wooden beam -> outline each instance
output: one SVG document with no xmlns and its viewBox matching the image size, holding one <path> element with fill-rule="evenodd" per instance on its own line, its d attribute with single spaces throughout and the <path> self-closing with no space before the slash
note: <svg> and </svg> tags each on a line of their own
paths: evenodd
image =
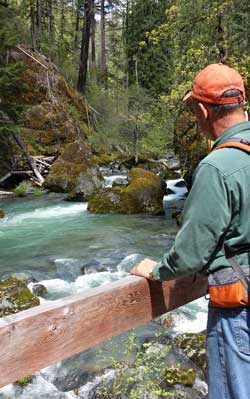
<svg viewBox="0 0 250 399">
<path fill-rule="evenodd" d="M 206 291 L 207 282 L 203 277 L 194 281 L 190 278 L 179 279 L 161 283 L 148 281 L 142 277 L 130 276 L 119 281 L 96 288 L 88 290 L 84 293 L 64 298 L 9 316 L 0 319 L 0 387 L 4 386 L 56 362 L 94 346 L 114 336 L 145 323 L 166 312 L 174 309 L 204 295 Z"/>
</svg>

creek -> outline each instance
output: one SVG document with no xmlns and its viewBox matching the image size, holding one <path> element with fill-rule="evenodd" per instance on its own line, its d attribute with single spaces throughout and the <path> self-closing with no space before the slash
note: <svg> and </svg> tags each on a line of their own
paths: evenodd
<svg viewBox="0 0 250 399">
<path fill-rule="evenodd" d="M 25 273 L 32 276 L 47 288 L 48 293 L 40 302 L 49 301 L 86 290 L 124 277 L 132 267 L 142 258 L 149 257 L 158 261 L 163 253 L 171 247 L 178 229 L 175 221 L 171 215 L 175 211 L 183 207 L 185 189 L 174 189 L 174 181 L 168 185 L 175 193 L 164 198 L 165 216 L 157 217 L 142 215 L 97 215 L 87 212 L 87 203 L 78 203 L 66 202 L 62 194 L 46 194 L 38 198 L 28 197 L 0 202 L 0 207 L 4 210 L 6 217 L 0 221 L 0 280 L 16 273 Z M 34 375 L 33 382 L 24 388 L 12 384 L 0 390 L 0 399 L 70 399 L 77 398 L 72 388 L 83 386 L 86 391 L 85 399 L 91 398 L 91 381 L 109 366 L 108 354 L 112 353 L 117 359 L 121 358 L 127 333 L 123 335 L 55 365 L 50 366 Z M 189 332 L 197 332 L 205 329 L 206 321 L 207 304 L 204 299 L 200 299 L 173 312 L 174 326 L 166 333 Z M 165 334 L 166 330 L 155 321 L 136 329 L 138 344 L 160 332 Z M 86 266 L 91 268 L 89 273 L 83 274 L 83 270 Z"/>
</svg>

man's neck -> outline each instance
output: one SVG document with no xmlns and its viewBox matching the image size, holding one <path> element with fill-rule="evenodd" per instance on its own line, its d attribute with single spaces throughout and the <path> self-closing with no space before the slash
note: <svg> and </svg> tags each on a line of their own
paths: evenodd
<svg viewBox="0 0 250 399">
<path fill-rule="evenodd" d="M 242 112 L 238 112 L 236 113 L 230 114 L 213 122 L 212 131 L 212 135 L 214 136 L 214 140 L 220 136 L 221 135 L 222 135 L 225 130 L 238 123 L 246 121 L 246 117 L 243 111 Z"/>
</svg>

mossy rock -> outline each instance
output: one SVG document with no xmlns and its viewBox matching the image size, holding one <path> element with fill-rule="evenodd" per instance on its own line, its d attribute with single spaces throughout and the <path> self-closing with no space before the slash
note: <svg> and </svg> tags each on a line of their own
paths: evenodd
<svg viewBox="0 0 250 399">
<path fill-rule="evenodd" d="M 138 168 L 134 168 L 129 173 L 129 184 L 125 188 L 119 187 L 115 187 L 98 190 L 89 198 L 88 210 L 97 213 L 119 213 L 130 214 L 145 213 L 153 215 L 159 215 L 164 213 L 163 204 L 163 198 L 165 190 L 165 184 L 162 179 L 151 172 Z"/>
<path fill-rule="evenodd" d="M 177 367 L 172 367 L 164 370 L 164 375 L 166 384 L 170 386 L 173 386 L 177 384 L 181 384 L 180 385 L 192 387 L 194 384 L 196 376 L 196 371 L 192 368 L 187 368 L 181 369 Z"/>
<path fill-rule="evenodd" d="M 184 353 L 187 357 L 193 361 L 193 363 L 199 367 L 200 367 L 205 376 L 206 372 L 206 334 L 204 333 L 195 334 L 191 333 L 186 333 L 176 337 L 175 342 L 176 346 L 182 349 Z"/>
<path fill-rule="evenodd" d="M 16 313 L 23 310 L 36 306 L 40 304 L 40 300 L 32 294 L 25 283 L 15 278 L 8 278 L 10 279 L 0 281 L 0 317 L 1 317 Z"/>
<path fill-rule="evenodd" d="M 168 169 L 166 169 L 162 171 L 161 170 L 160 175 L 163 180 L 172 180 L 179 179 L 181 178 L 180 173 L 179 173 L 174 170 Z"/>
<path fill-rule="evenodd" d="M 0 208 L 0 219 L 5 217 L 4 211 Z"/>
<path fill-rule="evenodd" d="M 50 172 L 45 182 L 45 187 L 55 192 L 61 192 L 70 193 L 68 200 L 87 200 L 90 194 L 92 194 L 97 188 L 101 188 L 103 184 L 103 178 L 95 162 L 92 157 L 92 152 L 89 146 L 81 140 L 78 140 L 67 145 L 63 153 L 51 167 Z"/>
<path fill-rule="evenodd" d="M 72 87 L 66 81 L 54 64 L 49 62 L 42 54 L 29 50 L 29 54 L 39 61 L 34 62 L 22 52 L 15 47 L 8 50 L 8 65 L 12 70 L 12 74 L 15 84 L 11 84 L 10 87 L 1 94 L 1 106 L 5 111 L 12 121 L 15 121 L 15 126 L 11 126 L 11 131 L 17 128 L 20 135 L 24 143 L 32 155 L 49 155 L 58 156 L 62 151 L 65 145 L 76 140 L 80 137 L 87 140 L 90 133 L 93 117 L 93 112 L 88 105 L 84 98 Z M 21 152 L 14 143 L 9 140 L 6 133 L 6 137 L 0 139 L 0 169 L 3 175 L 8 172 L 11 168 L 13 156 Z M 2 145 L 2 141 L 9 142 L 8 145 Z M 48 68 L 41 68 L 40 62 L 41 63 Z"/>
</svg>

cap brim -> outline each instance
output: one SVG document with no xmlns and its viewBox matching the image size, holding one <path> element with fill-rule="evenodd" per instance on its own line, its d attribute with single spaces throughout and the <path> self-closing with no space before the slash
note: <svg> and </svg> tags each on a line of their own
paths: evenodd
<svg viewBox="0 0 250 399">
<path fill-rule="evenodd" d="M 190 91 L 184 96 L 183 101 L 184 102 L 188 100 L 192 97 L 192 91 Z"/>
</svg>

